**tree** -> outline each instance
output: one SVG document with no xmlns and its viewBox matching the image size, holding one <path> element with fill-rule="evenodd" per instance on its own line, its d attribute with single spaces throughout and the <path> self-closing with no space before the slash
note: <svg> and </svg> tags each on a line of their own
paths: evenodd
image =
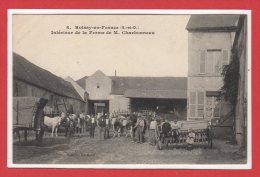
<svg viewBox="0 0 260 177">
<path fill-rule="evenodd" d="M 224 83 L 224 84 L 221 89 L 221 94 L 222 98 L 223 98 L 232 105 L 231 115 L 234 119 L 233 132 L 234 142 L 235 140 L 235 127 L 236 121 L 235 116 L 236 108 L 238 93 L 239 75 L 239 65 L 238 52 L 237 50 L 233 50 L 232 52 L 231 61 L 229 65 L 224 66 L 222 73 L 222 74 L 224 77 L 223 81 Z"/>
</svg>

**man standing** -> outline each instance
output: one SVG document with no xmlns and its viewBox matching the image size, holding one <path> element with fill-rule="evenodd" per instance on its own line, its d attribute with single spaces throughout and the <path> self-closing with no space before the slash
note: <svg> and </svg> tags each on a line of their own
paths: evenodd
<svg viewBox="0 0 260 177">
<path fill-rule="evenodd" d="M 164 143 L 167 136 L 168 137 L 169 137 L 171 133 L 171 124 L 167 121 L 169 120 L 165 119 L 165 122 L 162 123 L 162 137 L 163 135 L 162 140 L 163 144 Z"/>
<path fill-rule="evenodd" d="M 107 115 L 105 115 L 105 126 L 104 139 L 108 139 L 109 137 L 109 135 L 110 123 L 109 116 Z"/>
<path fill-rule="evenodd" d="M 143 138 L 144 124 L 144 120 L 142 116 L 140 115 L 139 115 L 136 123 L 135 128 L 137 128 L 138 143 L 142 143 L 141 144 L 143 143 Z"/>
<path fill-rule="evenodd" d="M 94 138 L 95 129 L 96 123 L 95 117 L 92 115 L 90 119 L 90 137 Z"/>
<path fill-rule="evenodd" d="M 179 130 L 180 126 L 177 120 L 175 119 L 171 125 L 171 126 L 173 133 L 174 143 L 177 142 L 178 142 L 178 141 L 179 137 L 178 139 L 179 135 Z"/>
<path fill-rule="evenodd" d="M 103 114 L 98 120 L 99 135 L 100 140 L 103 139 L 103 135 L 105 134 L 103 134 L 105 127 L 105 118 Z"/>
<path fill-rule="evenodd" d="M 149 140 L 151 141 L 149 141 L 151 145 L 155 145 L 156 143 L 156 138 L 157 124 L 157 120 L 156 122 L 155 117 L 152 117 L 152 120 L 149 127 Z"/>
</svg>

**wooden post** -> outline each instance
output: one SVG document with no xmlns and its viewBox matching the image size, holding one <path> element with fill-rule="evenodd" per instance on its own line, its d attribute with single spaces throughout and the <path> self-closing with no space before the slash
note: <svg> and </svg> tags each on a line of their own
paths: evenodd
<svg viewBox="0 0 260 177">
<path fill-rule="evenodd" d="M 55 103 L 56 105 L 55 106 L 57 110 L 58 111 L 59 111 L 59 107 L 57 102 L 57 98 L 55 99 Z"/>
<path fill-rule="evenodd" d="M 67 113 L 67 109 L 66 104 L 64 98 L 62 99 L 64 104 L 64 106 Z"/>
<path fill-rule="evenodd" d="M 16 109 L 17 113 L 16 120 L 16 124 L 19 124 L 19 114 L 18 116 L 19 112 L 19 101 L 17 99 L 17 108 Z"/>
</svg>

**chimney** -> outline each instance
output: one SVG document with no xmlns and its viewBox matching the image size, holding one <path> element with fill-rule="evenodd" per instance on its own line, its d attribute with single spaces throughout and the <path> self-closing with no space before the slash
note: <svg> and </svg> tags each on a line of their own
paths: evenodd
<svg viewBox="0 0 260 177">
<path fill-rule="evenodd" d="M 116 69 L 115 71 L 115 78 L 117 76 Z"/>
</svg>

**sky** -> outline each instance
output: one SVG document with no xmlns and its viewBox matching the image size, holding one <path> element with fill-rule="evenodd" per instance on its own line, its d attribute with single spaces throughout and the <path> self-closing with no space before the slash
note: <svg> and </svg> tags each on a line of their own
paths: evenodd
<svg viewBox="0 0 260 177">
<path fill-rule="evenodd" d="M 149 76 L 153 77 L 172 76 L 176 77 L 181 76 L 187 76 L 188 66 L 188 33 L 185 28 L 189 19 L 189 15 L 13 15 L 12 36 L 12 43 L 13 51 L 29 60 L 31 62 L 63 78 L 69 76 L 76 80 L 86 76 L 92 75 L 96 70 L 102 70 L 106 75 L 113 76 L 116 70 L 118 76 Z M 122 34 L 123 31 L 132 32 L 150 32 L 155 34 Z M 52 32 L 69 32 L 74 34 L 51 34 Z M 101 27 L 104 29 L 92 29 L 90 30 L 86 27 Z M 95 32 L 104 33 L 106 34 L 90 34 L 90 31 Z M 86 29 L 76 29 L 76 26 L 83 27 Z M 81 34 L 75 34 L 76 30 Z M 119 34 L 114 34 L 115 30 Z"/>
</svg>

